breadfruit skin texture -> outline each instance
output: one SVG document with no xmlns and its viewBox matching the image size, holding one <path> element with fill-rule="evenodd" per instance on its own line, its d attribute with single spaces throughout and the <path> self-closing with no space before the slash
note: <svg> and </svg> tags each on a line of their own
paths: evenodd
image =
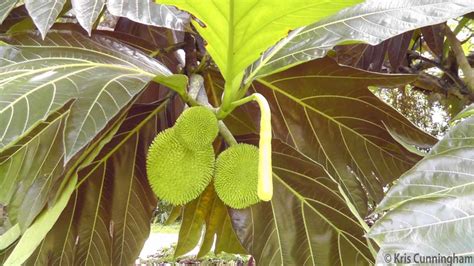
<svg viewBox="0 0 474 266">
<path fill-rule="evenodd" d="M 182 205 L 187 203 L 198 197 L 210 183 L 214 170 L 215 157 L 212 145 L 209 145 L 198 150 L 191 150 L 182 145 L 177 137 L 173 128 L 164 131 L 157 135 L 149 149 L 147 157 L 147 174 L 149 182 L 153 190 L 157 197 L 174 205 Z"/>
<path fill-rule="evenodd" d="M 177 120 L 174 126 L 179 139 L 181 140 L 184 145 L 191 149 L 199 149 L 202 147 L 212 144 L 218 134 L 218 122 L 214 113 L 209 109 L 202 106 L 188 108 L 184 111 Z"/>
<path fill-rule="evenodd" d="M 238 144 L 230 147 L 220 154 L 216 162 L 216 169 L 214 181 L 215 190 L 220 199 L 227 205 L 235 209 L 242 209 L 250 206 L 260 201 L 257 194 L 258 178 L 258 166 L 259 152 L 257 147 L 249 144 Z"/>
</svg>

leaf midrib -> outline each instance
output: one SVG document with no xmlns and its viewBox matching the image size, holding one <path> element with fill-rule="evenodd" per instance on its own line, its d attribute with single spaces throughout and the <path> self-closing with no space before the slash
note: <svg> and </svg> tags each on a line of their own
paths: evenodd
<svg viewBox="0 0 474 266">
<path fill-rule="evenodd" d="M 226 78 L 226 82 L 232 83 L 234 75 L 233 74 L 233 68 L 234 41 L 234 8 L 235 8 L 234 4 L 234 0 L 229 0 L 229 20 L 227 24 L 228 28 L 228 37 L 227 35 L 228 40 L 227 55 Z"/>
</svg>

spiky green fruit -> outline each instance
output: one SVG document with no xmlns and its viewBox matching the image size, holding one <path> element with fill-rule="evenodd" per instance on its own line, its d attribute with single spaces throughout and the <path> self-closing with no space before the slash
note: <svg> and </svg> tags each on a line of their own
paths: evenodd
<svg viewBox="0 0 474 266">
<path fill-rule="evenodd" d="M 259 152 L 257 147 L 247 144 L 238 144 L 228 148 L 219 155 L 216 161 L 216 168 L 214 182 L 216 192 L 221 200 L 227 205 L 236 209 L 243 209 L 260 201 L 257 194 L 258 178 L 258 166 Z"/>
<path fill-rule="evenodd" d="M 199 149 L 202 147 L 212 144 L 218 133 L 218 122 L 214 113 L 208 108 L 201 106 L 188 108 L 184 111 L 177 120 L 174 127 L 179 138 L 183 144 L 192 149 Z"/>
<path fill-rule="evenodd" d="M 212 145 L 205 146 L 198 150 L 192 150 L 181 144 L 173 128 L 171 128 L 160 133 L 154 140 L 148 151 L 147 160 L 147 171 L 148 179 L 152 189 L 159 198 L 174 205 L 183 205 L 198 197 L 204 190 L 211 181 L 214 170 L 215 157 Z"/>
</svg>

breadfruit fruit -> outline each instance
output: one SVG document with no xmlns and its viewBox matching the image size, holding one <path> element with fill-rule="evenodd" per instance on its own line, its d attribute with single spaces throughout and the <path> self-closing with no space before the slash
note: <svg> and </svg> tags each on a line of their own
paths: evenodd
<svg viewBox="0 0 474 266">
<path fill-rule="evenodd" d="M 200 106 L 198 107 L 192 107 L 185 110 L 176 121 L 174 127 L 178 137 L 184 145 L 191 149 L 199 149 L 202 147 L 212 144 L 218 133 L 218 122 L 214 113 L 210 109 Z"/>
<path fill-rule="evenodd" d="M 149 149 L 147 157 L 147 174 L 149 182 L 155 194 L 161 199 L 175 205 L 183 205 L 198 197 L 210 183 L 214 171 L 215 157 L 212 145 L 205 146 L 198 150 L 192 150 L 181 144 L 173 128 L 164 131 L 157 135 Z"/>
<path fill-rule="evenodd" d="M 252 145 L 246 144 L 238 144 L 228 148 L 219 155 L 216 161 L 216 170 L 214 180 L 214 184 L 216 192 L 220 199 L 227 205 L 236 209 L 243 209 L 260 201 L 257 194 L 258 176 L 258 165 L 259 155 L 258 148 Z"/>
</svg>

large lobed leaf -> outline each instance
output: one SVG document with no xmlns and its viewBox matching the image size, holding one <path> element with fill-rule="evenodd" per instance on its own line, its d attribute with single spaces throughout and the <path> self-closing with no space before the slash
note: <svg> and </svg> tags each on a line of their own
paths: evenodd
<svg viewBox="0 0 474 266">
<path fill-rule="evenodd" d="M 395 185 L 391 188 L 378 208 L 379 212 L 389 210 L 371 229 L 368 235 L 380 243 L 379 260 L 383 262 L 383 254 L 407 253 L 408 254 L 419 253 L 425 256 L 442 254 L 451 256 L 452 254 L 463 255 L 473 257 L 474 251 L 474 123 L 474 117 L 468 117 L 450 130 L 442 140 L 434 146 L 430 153 L 414 167 L 401 176 Z"/>
<path fill-rule="evenodd" d="M 1 197 L 0 206 L 7 211 L 7 216 L 0 217 L 1 249 L 8 248 L 0 253 L 0 260 L 4 260 L 11 251 L 13 257 L 6 262 L 16 264 L 29 257 L 39 241 L 39 234 L 29 233 L 30 228 L 40 228 L 43 235 L 47 233 L 62 210 L 54 199 L 63 197 L 64 188 L 78 170 L 91 162 L 105 144 L 109 142 L 123 121 L 123 116 L 149 81 L 154 79 L 176 89 L 183 89 L 187 81 L 184 76 L 173 76 L 168 69 L 155 60 L 107 36 L 97 35 L 90 39 L 73 32 L 53 32 L 44 42 L 35 34 L 21 34 L 2 38 L 13 45 L 0 47 L 0 52 L 4 55 L 0 63 L 0 76 L 5 77 L 0 81 L 2 109 L 0 123 L 5 123 L 2 132 L 5 141 L 0 150 L 0 171 Z M 81 192 L 75 191 L 74 196 L 58 222 L 41 246 L 33 260 L 59 262 L 49 255 L 57 251 L 61 261 L 73 256 L 75 261 L 104 259 L 91 251 L 98 234 L 104 238 L 104 231 L 95 231 L 95 224 L 111 215 L 111 226 L 115 226 L 115 232 L 108 228 L 109 232 L 114 234 L 111 244 L 119 255 L 113 258 L 119 264 L 128 264 L 135 259 L 147 235 L 149 217 L 155 201 L 153 195 L 149 189 L 143 169 L 145 151 L 156 131 L 148 128 L 143 135 L 137 130 L 144 127 L 142 121 L 151 111 L 137 113 L 123 125 L 121 133 L 102 152 L 94 163 L 79 174 Z M 125 205 L 127 218 L 119 211 L 100 216 L 95 208 L 84 203 L 97 199 L 96 206 L 105 206 L 111 210 L 110 199 L 121 211 Z M 86 250 L 68 253 L 54 248 L 65 248 L 79 239 L 88 237 L 92 240 L 80 243 L 80 247 L 86 246 Z M 68 157 L 68 138 L 75 135 L 84 142 Z M 95 186 L 102 186 L 117 192 L 113 198 L 104 195 Z M 145 217 L 134 230 L 129 224 L 135 217 Z M 111 187 L 99 182 L 114 180 L 125 182 Z M 80 230 L 73 240 L 64 230 Z M 95 217 L 91 220 L 80 220 L 88 211 Z M 137 203 L 137 194 L 149 196 L 142 198 L 149 203 Z M 119 197 L 133 192 L 135 196 L 124 199 Z M 123 163 L 121 158 L 127 156 L 129 165 Z M 87 120 L 92 121 L 93 127 L 86 127 Z M 124 240 L 134 238 L 136 242 L 131 244 Z M 74 224 L 75 228 L 56 228 Z M 40 222 L 46 214 L 48 218 L 46 223 Z M 21 237 L 17 245 L 9 245 Z M 69 219 L 70 223 L 64 224 L 62 219 Z M 56 242 L 68 243 L 59 247 Z M 140 145 L 134 151 L 132 144 Z M 148 122 L 147 127 L 157 128 Z M 131 176 L 139 180 L 130 181 Z M 50 217 L 47 212 L 54 212 Z M 75 243 L 70 246 L 75 250 Z"/>
<path fill-rule="evenodd" d="M 153 210 L 156 206 L 156 199 L 148 183 L 145 171 L 146 150 L 161 126 L 162 114 L 170 100 L 166 100 L 161 103 L 149 105 L 139 105 L 133 108 L 117 133 L 113 138 L 101 151 L 93 162 L 79 172 L 79 181 L 67 206 L 61 216 L 47 236 L 26 263 L 30 264 L 51 265 L 130 265 L 135 261 L 149 233 L 149 225 Z"/>
<path fill-rule="evenodd" d="M 361 4 L 345 9 L 333 16 L 310 25 L 298 29 L 290 33 L 290 35 L 265 52 L 247 71 L 246 82 L 251 82 L 255 77 L 267 75 L 307 61 L 322 57 L 337 44 L 350 41 L 360 41 L 375 45 L 387 39 L 407 31 L 434 24 L 440 23 L 452 18 L 474 11 L 474 5 L 471 0 L 419 0 L 415 1 L 409 0 L 369 0 Z"/>
<path fill-rule="evenodd" d="M 54 113 L 50 118 L 39 126 L 32 134 L 10 149 L 5 152 L 0 154 L 0 204 L 6 208 L 6 214 L 4 219 L 1 219 L 0 228 L 0 237 L 2 249 L 16 240 L 20 233 L 24 232 L 43 208 L 51 193 L 55 192 L 55 185 L 59 180 L 64 170 L 63 162 L 65 154 L 63 144 L 63 136 L 66 119 L 69 111 Z M 8 230 L 10 235 L 18 229 L 19 229 L 13 238 L 6 240 L 4 235 Z"/>
<path fill-rule="evenodd" d="M 387 75 L 368 72 L 349 67 L 340 66 L 331 59 L 327 58 L 312 61 L 277 74 L 257 80 L 252 89 L 262 94 L 269 100 L 272 111 L 273 136 L 296 148 L 300 152 L 322 165 L 340 183 L 350 199 L 362 216 L 366 215 L 368 201 L 372 204 L 380 201 L 384 197 L 383 188 L 407 170 L 420 159 L 419 155 L 414 155 L 392 138 L 391 134 L 403 136 L 407 142 L 422 148 L 428 148 L 435 143 L 435 139 L 417 128 L 399 113 L 381 101 L 368 90 L 367 86 L 391 86 L 402 85 L 411 81 L 416 77 L 409 75 Z"/>
<path fill-rule="evenodd" d="M 61 194 L 59 198 L 54 204 L 54 205 L 40 214 L 33 225 L 28 228 L 15 246 L 8 258 L 4 263 L 5 266 L 10 265 L 20 265 L 27 260 L 34 251 L 43 240 L 56 222 L 66 206 L 77 183 L 77 175 L 74 175 L 68 182 L 64 190 Z"/>
<path fill-rule="evenodd" d="M 384 187 L 417 162 L 421 157 L 404 148 L 393 136 L 403 136 L 404 141 L 417 147 L 430 148 L 437 140 L 421 131 L 395 110 L 374 96 L 367 87 L 371 85 L 394 86 L 405 84 L 417 77 L 409 75 L 388 75 L 373 73 L 339 65 L 329 58 L 312 61 L 274 75 L 255 81 L 250 90 L 262 93 L 270 102 L 272 113 L 272 129 L 275 140 L 273 160 L 275 193 L 271 203 L 258 204 L 245 211 L 232 211 L 232 220 L 238 236 L 247 251 L 254 256 L 260 265 L 312 265 L 325 264 L 370 265 L 374 257 L 369 250 L 369 244 L 363 236 L 365 232 L 361 227 L 362 219 L 374 205 L 382 199 Z M 231 130 L 237 134 L 258 133 L 258 110 L 250 103 L 235 110 L 225 121 Z M 218 97 L 223 87 L 223 79 L 214 73 L 207 73 L 205 77 L 210 94 Z"/>
<path fill-rule="evenodd" d="M 326 171 L 322 165 L 314 161 L 289 146 L 274 140 L 273 147 L 273 175 L 275 192 L 271 202 L 258 204 L 246 209 L 232 211 L 232 220 L 236 231 L 244 246 L 254 257 L 258 265 L 373 265 L 373 257 L 370 252 L 367 241 L 364 237 L 364 229 L 351 212 L 339 190 L 338 185 Z"/>
<path fill-rule="evenodd" d="M 165 79 L 173 74 L 160 63 L 111 38 L 99 35 L 90 38 L 71 32 L 53 32 L 43 41 L 35 34 L 22 34 L 1 38 L 12 46 L 0 46 L 0 88 L 3 92 L 0 96 L 0 150 L 5 149 L 32 129 L 38 122 L 46 119 L 50 113 L 70 100 L 74 99 L 70 114 L 66 124 L 65 143 L 66 162 L 70 159 L 101 131 L 112 119 L 140 93 L 146 84 L 153 79 L 167 83 Z M 186 77 L 169 83 L 169 87 L 182 88 L 186 83 Z"/>
<path fill-rule="evenodd" d="M 157 2 L 176 6 L 181 9 L 186 10 L 199 19 L 193 23 L 201 35 L 207 42 L 206 49 L 215 61 L 227 82 L 231 83 L 235 86 L 239 86 L 245 68 L 258 58 L 261 53 L 280 39 L 287 35 L 288 31 L 308 24 L 333 14 L 343 8 L 360 2 L 360 0 L 329 0 L 313 1 L 307 0 L 285 1 L 263 0 L 241 1 L 237 0 L 219 1 L 183 0 L 158 0 Z"/>
</svg>

